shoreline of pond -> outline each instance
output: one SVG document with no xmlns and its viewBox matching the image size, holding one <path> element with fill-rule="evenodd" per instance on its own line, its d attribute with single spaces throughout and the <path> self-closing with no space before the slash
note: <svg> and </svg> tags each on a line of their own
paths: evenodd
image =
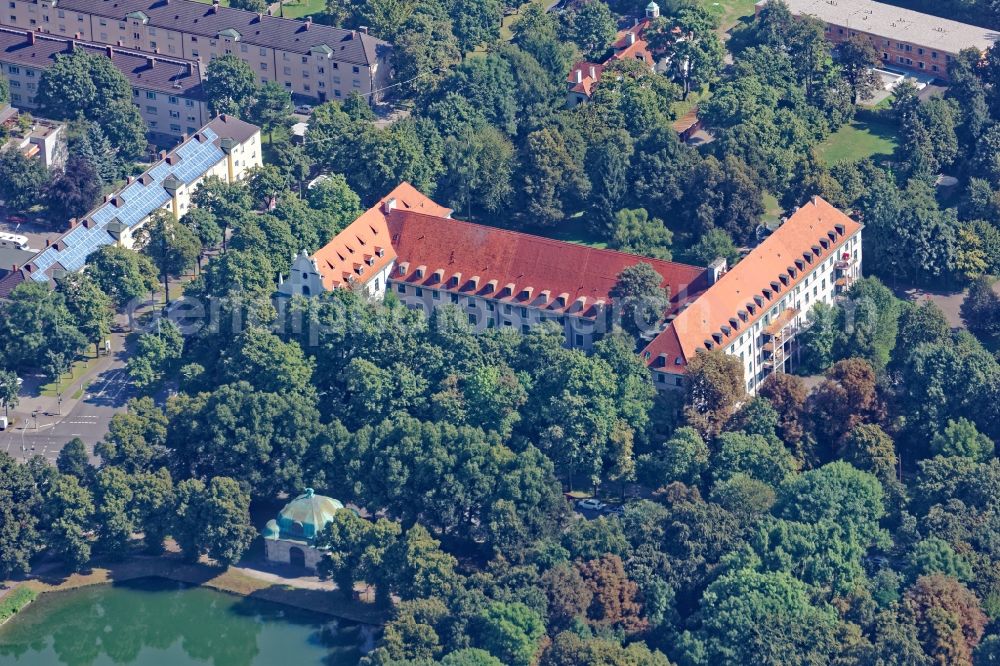
<svg viewBox="0 0 1000 666">
<path fill-rule="evenodd" d="M 112 584 L 144 578 L 160 578 L 191 585 L 204 587 L 232 595 L 263 600 L 377 628 L 385 623 L 385 613 L 368 603 L 346 599 L 336 592 L 298 587 L 288 583 L 277 584 L 251 576 L 231 567 L 223 569 L 200 563 L 187 563 L 175 555 L 169 553 L 159 556 L 137 555 L 119 562 L 103 562 L 96 564 L 86 573 L 34 572 L 26 579 L 5 582 L 11 587 L 0 600 L 22 588 L 38 593 L 0 623 L 1 627 L 20 613 L 38 598 L 45 594 L 98 585 Z"/>
</svg>

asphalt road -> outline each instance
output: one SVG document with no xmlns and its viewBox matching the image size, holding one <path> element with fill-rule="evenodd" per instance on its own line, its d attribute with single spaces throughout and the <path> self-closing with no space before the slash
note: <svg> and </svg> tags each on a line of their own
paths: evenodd
<svg viewBox="0 0 1000 666">
<path fill-rule="evenodd" d="M 61 416 L 55 411 L 38 413 L 37 424 L 29 417 L 6 431 L 0 432 L 0 449 L 21 460 L 40 454 L 54 462 L 62 446 L 75 437 L 80 437 L 88 446 L 92 455 L 94 444 L 101 440 L 107 431 L 109 422 L 114 413 L 121 411 L 132 392 L 122 360 L 117 359 L 114 363 L 94 379 L 81 399 L 65 410 Z"/>
</svg>

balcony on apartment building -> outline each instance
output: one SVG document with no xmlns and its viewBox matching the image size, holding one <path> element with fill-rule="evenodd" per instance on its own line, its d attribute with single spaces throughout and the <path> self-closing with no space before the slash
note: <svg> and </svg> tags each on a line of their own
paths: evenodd
<svg viewBox="0 0 1000 666">
<path fill-rule="evenodd" d="M 855 260 L 849 252 L 843 252 L 839 260 L 834 264 L 835 272 L 835 290 L 837 295 L 841 295 L 847 291 L 856 279 Z"/>
<path fill-rule="evenodd" d="M 798 308 L 790 307 L 781 312 L 762 330 L 762 337 L 764 341 L 762 345 L 763 357 L 762 364 L 765 368 L 773 371 L 782 372 L 786 371 L 786 364 L 794 350 L 794 339 L 799 330 L 796 319 L 799 313 Z"/>
</svg>

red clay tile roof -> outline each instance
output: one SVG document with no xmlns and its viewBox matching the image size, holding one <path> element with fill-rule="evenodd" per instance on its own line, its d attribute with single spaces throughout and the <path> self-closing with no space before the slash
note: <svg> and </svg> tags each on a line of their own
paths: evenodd
<svg viewBox="0 0 1000 666">
<path fill-rule="evenodd" d="M 403 182 L 339 233 L 326 245 L 313 255 L 325 289 L 329 290 L 349 283 L 349 278 L 357 279 L 363 276 L 363 282 L 382 270 L 396 258 L 387 227 L 384 206 L 390 200 L 398 210 L 414 210 L 440 217 L 450 216 L 451 210 L 437 204 L 417 190 L 407 182 Z M 363 273 L 359 274 L 356 269 L 362 267 Z M 382 248 L 382 256 L 377 252 L 377 248 Z"/>
<path fill-rule="evenodd" d="M 589 98 L 592 94 L 593 88 L 600 79 L 604 69 L 604 65 L 587 61 L 580 61 L 573 66 L 567 77 L 567 82 L 572 84 L 571 91 L 584 93 Z M 581 71 L 581 78 L 580 83 L 576 81 L 577 71 Z M 590 76 L 591 68 L 593 68 L 594 75 Z"/>
<path fill-rule="evenodd" d="M 648 18 L 644 18 L 637 24 L 627 29 L 619 31 L 612 46 L 614 53 L 603 63 L 594 63 L 587 61 L 577 62 L 571 69 L 567 77 L 567 81 L 571 86 L 569 91 L 582 93 L 588 97 L 592 95 L 593 88 L 600 80 L 606 64 L 615 60 L 631 58 L 641 59 L 648 65 L 652 67 L 655 63 L 647 42 L 643 39 L 643 34 L 652 21 Z M 581 81 L 577 83 L 576 76 L 577 70 L 582 71 Z M 635 34 L 635 42 L 630 44 L 628 34 Z M 591 68 L 594 68 L 594 76 L 590 75 Z"/>
<path fill-rule="evenodd" d="M 724 348 L 776 303 L 810 271 L 832 255 L 863 226 L 818 196 L 812 198 L 759 245 L 673 319 L 670 325 L 647 345 L 642 354 L 647 364 L 667 372 L 682 372 L 687 361 L 716 333 L 722 340 L 714 346 Z M 722 326 L 731 329 L 727 335 Z M 773 289 L 772 282 L 778 285 L 778 290 Z M 738 326 L 731 326 L 734 318 Z"/>
<path fill-rule="evenodd" d="M 611 304 L 610 293 L 621 270 L 641 262 L 649 263 L 663 278 L 663 286 L 669 288 L 672 302 L 676 306 L 707 287 L 707 271 L 702 268 L 571 243 L 409 211 L 397 210 L 389 214 L 388 221 L 392 242 L 400 264 L 393 271 L 392 279 L 454 292 L 486 296 L 515 303 L 588 316 L 596 315 L 595 305 L 601 301 Z M 585 299 L 579 306 L 576 302 L 581 297 Z"/>
</svg>

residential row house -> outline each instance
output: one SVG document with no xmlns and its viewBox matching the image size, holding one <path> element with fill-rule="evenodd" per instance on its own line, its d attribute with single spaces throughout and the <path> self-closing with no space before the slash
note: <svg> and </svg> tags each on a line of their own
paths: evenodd
<svg viewBox="0 0 1000 666">
<path fill-rule="evenodd" d="M 159 160 L 138 177 L 129 177 L 121 189 L 105 196 L 100 204 L 81 218 L 69 220 L 69 230 L 53 240 L 45 240 L 45 247 L 0 281 L 0 298 L 6 297 L 19 283 L 29 280 L 48 284 L 68 272 L 75 272 L 83 269 L 90 255 L 105 245 L 117 245 L 133 249 L 139 232 L 154 213 L 163 209 L 179 219 L 190 209 L 192 195 L 206 178 L 214 176 L 230 183 L 242 180 L 252 168 L 262 166 L 260 128 L 231 116 L 221 115 L 213 119 L 170 151 L 161 153 Z"/>
<path fill-rule="evenodd" d="M 261 83 L 276 81 L 292 94 L 321 102 L 344 98 L 355 92 L 374 102 L 379 99 L 391 76 L 391 45 L 362 31 L 348 30 L 313 23 L 311 19 L 293 20 L 226 7 L 187 0 L 3 0 L 7 5 L 0 15 L 0 25 L 34 31 L 146 53 L 197 62 L 204 67 L 214 58 L 228 54 L 235 55 L 249 64 Z"/>
<path fill-rule="evenodd" d="M 294 257 L 290 274 L 278 287 L 282 297 L 310 296 L 345 287 L 379 300 L 389 291 L 407 306 L 429 313 L 444 303 L 460 307 L 476 332 L 500 327 L 525 332 L 547 320 L 562 325 L 568 346 L 589 350 L 613 323 L 614 287 L 622 270 L 640 263 L 650 264 L 662 278 L 661 286 L 670 294 L 661 325 L 651 331 L 642 355 L 659 389 L 681 389 L 688 361 L 701 349 L 720 349 L 743 359 L 748 391 L 752 393 L 771 372 L 789 372 L 795 365 L 796 335 L 807 322 L 809 310 L 818 302 L 832 303 L 860 275 L 861 225 L 818 197 L 804 205 L 728 272 L 722 259 L 705 268 L 579 245 L 452 219 L 450 212 L 404 182 L 311 256 L 304 252 Z"/>
<path fill-rule="evenodd" d="M 192 134 L 211 119 L 203 89 L 203 72 L 198 62 L 158 56 L 108 45 L 99 45 L 70 38 L 58 37 L 32 31 L 0 28 L 0 74 L 9 81 L 12 105 L 28 110 L 40 108 L 36 98 L 39 79 L 43 71 L 54 64 L 57 57 L 79 51 L 108 59 L 128 80 L 132 88 L 132 100 L 148 127 L 150 140 L 154 143 L 172 145 L 185 134 Z"/>
<path fill-rule="evenodd" d="M 813 17 L 823 22 L 826 38 L 835 45 L 860 35 L 870 39 L 884 66 L 891 69 L 901 69 L 948 81 L 948 63 L 964 49 L 974 48 L 984 53 L 1000 35 L 996 31 L 870 0 L 785 0 L 793 15 Z M 757 15 L 766 5 L 768 0 L 761 0 L 754 5 Z"/>
</svg>

